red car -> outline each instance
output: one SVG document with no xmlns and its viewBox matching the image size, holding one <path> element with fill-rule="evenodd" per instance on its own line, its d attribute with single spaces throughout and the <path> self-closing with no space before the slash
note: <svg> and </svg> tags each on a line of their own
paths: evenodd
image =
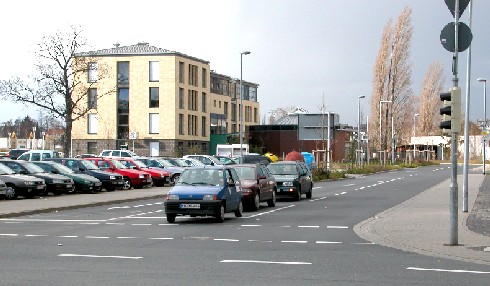
<svg viewBox="0 0 490 286">
<path fill-rule="evenodd" d="M 241 186 L 241 190 L 243 195 L 243 200 L 244 206 L 251 210 L 258 210 L 261 202 L 267 202 L 269 207 L 274 207 L 276 203 L 276 199 L 277 185 L 274 177 L 263 162 L 256 164 L 245 164 L 231 165 L 237 172 Z"/>
<path fill-rule="evenodd" d="M 169 179 L 169 173 L 163 170 L 151 168 L 146 165 L 142 162 L 138 160 L 135 160 L 131 158 L 117 158 L 119 161 L 129 168 L 138 170 L 146 172 L 150 174 L 153 181 L 153 185 L 160 187 L 160 186 L 164 186 L 165 184 L 170 182 Z"/>
<path fill-rule="evenodd" d="M 124 184 L 123 189 L 126 190 L 131 189 L 131 187 L 137 188 L 141 188 L 152 185 L 152 179 L 149 173 L 134 169 L 130 169 L 119 161 L 118 159 L 104 158 L 100 158 L 84 158 L 84 159 L 92 162 L 96 165 L 102 170 L 122 175 L 124 179 Z"/>
</svg>

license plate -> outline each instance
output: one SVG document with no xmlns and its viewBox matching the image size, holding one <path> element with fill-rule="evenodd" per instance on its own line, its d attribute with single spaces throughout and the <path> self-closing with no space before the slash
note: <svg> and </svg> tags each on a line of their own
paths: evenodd
<svg viewBox="0 0 490 286">
<path fill-rule="evenodd" d="M 180 208 L 183 209 L 200 209 L 200 204 L 180 204 Z"/>
<path fill-rule="evenodd" d="M 44 187 L 40 185 L 41 186 L 37 186 L 37 189 L 43 189 Z"/>
<path fill-rule="evenodd" d="M 65 187 L 70 188 L 73 186 L 71 184 L 66 184 L 68 185 Z"/>
<path fill-rule="evenodd" d="M 100 186 L 103 184 L 101 182 L 97 182 L 96 181 L 95 186 Z"/>
</svg>

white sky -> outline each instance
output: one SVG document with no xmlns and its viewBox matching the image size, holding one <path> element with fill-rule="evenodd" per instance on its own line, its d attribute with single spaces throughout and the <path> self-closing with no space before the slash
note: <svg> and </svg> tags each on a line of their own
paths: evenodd
<svg viewBox="0 0 490 286">
<path fill-rule="evenodd" d="M 442 61 L 446 75 L 446 90 L 452 86 L 451 54 L 440 45 L 439 38 L 441 29 L 454 19 L 443 0 L 300 0 L 201 0 L 155 1 L 143 0 L 132 2 L 87 0 L 80 2 L 69 2 L 57 0 L 40 1 L 8 1 L 2 4 L 4 12 L 0 18 L 3 42 L 0 46 L 0 80 L 31 74 L 34 69 L 33 51 L 43 36 L 52 34 L 57 30 L 73 24 L 81 26 L 90 44 L 88 50 L 110 48 L 117 42 L 126 46 L 145 40 L 154 46 L 180 52 L 209 61 L 213 70 L 236 78 L 240 78 L 240 51 L 250 50 L 251 54 L 243 57 L 243 80 L 259 83 L 258 96 L 263 118 L 269 111 L 280 107 L 297 106 L 305 108 L 311 113 L 319 113 L 323 95 L 327 110 L 340 114 L 340 122 L 356 125 L 358 96 L 365 95 L 361 105 L 363 115 L 369 115 L 369 103 L 372 89 L 373 67 L 378 51 L 382 30 L 390 18 L 396 20 L 406 5 L 412 9 L 412 23 L 414 30 L 410 61 L 412 65 L 412 89 L 417 96 L 427 69 L 432 61 Z M 472 32 L 473 30 L 470 120 L 483 119 L 483 85 L 475 79 L 482 77 L 490 79 L 490 36 L 484 29 L 489 27 L 487 14 L 490 9 L 490 0 L 473 0 Z M 0 123 L 29 114 L 37 119 L 36 110 L 0 100 Z M 459 85 L 463 91 L 463 102 L 466 95 L 467 51 L 459 54 Z M 469 8 L 460 19 L 468 24 Z"/>
</svg>

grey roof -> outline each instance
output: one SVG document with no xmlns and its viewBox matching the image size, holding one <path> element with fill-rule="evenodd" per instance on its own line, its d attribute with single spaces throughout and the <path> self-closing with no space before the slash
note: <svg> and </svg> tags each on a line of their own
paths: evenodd
<svg viewBox="0 0 490 286">
<path fill-rule="evenodd" d="M 91 57 L 114 56 L 123 56 L 146 55 L 176 55 L 184 57 L 205 63 L 209 65 L 209 61 L 207 61 L 174 51 L 164 49 L 149 45 L 150 44 L 145 42 L 141 42 L 134 45 L 126 46 L 120 46 L 119 44 L 115 44 L 113 48 L 97 50 L 98 51 L 93 51 L 76 53 L 75 55 L 79 57 Z"/>
<path fill-rule="evenodd" d="M 276 121 L 273 123 L 276 125 L 298 125 L 298 114 L 289 114 L 280 118 Z"/>
</svg>

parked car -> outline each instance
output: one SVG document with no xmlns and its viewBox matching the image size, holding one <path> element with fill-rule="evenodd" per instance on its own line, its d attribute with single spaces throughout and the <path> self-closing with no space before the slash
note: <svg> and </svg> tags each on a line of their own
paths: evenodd
<svg viewBox="0 0 490 286">
<path fill-rule="evenodd" d="M 213 156 L 209 155 L 186 155 L 182 157 L 184 158 L 188 158 L 195 159 L 202 162 L 204 165 L 213 166 L 220 166 L 224 165 L 223 163 Z"/>
<path fill-rule="evenodd" d="M 179 178 L 181 173 L 186 169 L 178 165 L 179 164 L 175 160 L 171 158 L 151 157 L 141 157 L 136 159 L 142 162 L 149 167 L 159 169 L 168 172 L 170 178 L 169 180 L 170 184 L 174 185 Z"/>
<path fill-rule="evenodd" d="M 28 198 L 33 198 L 37 195 L 44 194 L 46 186 L 44 180 L 33 176 L 17 174 L 11 169 L 1 163 L 0 164 L 0 179 L 6 183 L 7 188 L 4 194 L 5 198 L 10 200 L 15 199 L 19 196 L 22 196 Z"/>
<path fill-rule="evenodd" d="M 236 160 L 239 164 L 249 164 L 262 163 L 267 165 L 271 163 L 272 161 L 268 156 L 258 155 L 253 155 L 247 154 L 249 155 L 243 155 L 243 161 L 242 163 L 240 157 L 237 157 Z"/>
<path fill-rule="evenodd" d="M 95 154 L 90 154 L 84 153 L 86 154 L 79 154 L 73 157 L 76 158 L 90 158 L 99 157 L 99 155 Z"/>
<path fill-rule="evenodd" d="M 5 195 L 7 192 L 8 187 L 7 186 L 5 182 L 1 180 L 0 181 L 0 195 Z"/>
<path fill-rule="evenodd" d="M 59 162 L 72 170 L 78 174 L 85 174 L 90 175 L 100 180 L 104 189 L 109 192 L 114 191 L 117 189 L 123 189 L 124 185 L 124 179 L 122 175 L 117 174 L 101 170 L 97 165 L 90 161 L 78 158 L 53 158 L 49 161 Z"/>
<path fill-rule="evenodd" d="M 115 158 L 124 157 L 134 158 L 139 157 L 137 154 L 129 150 L 104 150 L 98 155 L 101 157 Z"/>
<path fill-rule="evenodd" d="M 236 164 L 238 163 L 236 159 L 234 158 L 223 156 L 215 155 L 214 157 L 219 160 L 222 164 L 227 165 L 231 165 Z"/>
<path fill-rule="evenodd" d="M 86 193 L 99 192 L 102 188 L 102 184 L 100 180 L 90 175 L 82 174 L 78 174 L 69 168 L 59 163 L 51 161 L 37 161 L 32 163 L 40 167 L 44 170 L 49 173 L 58 174 L 66 176 L 70 178 L 74 181 L 75 191 L 82 193 Z"/>
<path fill-rule="evenodd" d="M 306 194 L 306 198 L 310 199 L 312 196 L 312 190 L 313 186 L 312 175 L 305 163 L 301 161 L 281 161 L 274 163 L 270 163 L 267 167 L 274 176 L 277 183 L 277 196 L 285 196 L 292 197 L 297 201 L 301 200 L 301 195 Z"/>
<path fill-rule="evenodd" d="M 163 186 L 167 183 L 169 183 L 169 173 L 162 169 L 151 168 L 146 165 L 141 161 L 130 158 L 120 158 L 116 160 L 118 160 L 122 163 L 127 167 L 133 169 L 139 170 L 147 173 L 150 174 L 152 181 L 152 185 L 159 186 L 157 187 Z"/>
<path fill-rule="evenodd" d="M 121 175 L 123 176 L 124 183 L 123 188 L 125 190 L 131 189 L 132 187 L 137 188 L 141 188 L 152 185 L 152 180 L 150 174 L 145 172 L 133 169 L 128 168 L 117 159 L 105 158 L 86 158 L 82 160 L 87 160 L 92 162 L 102 170 Z"/>
<path fill-rule="evenodd" d="M 30 151 L 30 149 L 24 148 L 16 148 L 18 149 L 13 149 L 9 150 L 6 156 L 13 160 L 17 159 L 19 156 L 26 152 Z"/>
<path fill-rule="evenodd" d="M 240 180 L 243 197 L 244 206 L 247 208 L 255 211 L 259 209 L 260 202 L 267 202 L 269 207 L 274 207 L 276 203 L 276 197 L 277 185 L 274 177 L 267 168 L 265 164 L 260 163 L 258 164 L 243 164 L 233 165 L 233 167 L 236 171 Z"/>
<path fill-rule="evenodd" d="M 50 158 L 54 158 L 61 157 L 61 153 L 54 150 L 29 150 L 18 157 L 17 160 L 32 161 L 42 161 Z"/>
<path fill-rule="evenodd" d="M 174 223 L 177 215 L 204 216 L 214 216 L 218 222 L 223 222 L 225 218 L 225 213 L 233 211 L 236 217 L 241 217 L 243 210 L 242 193 L 240 190 L 240 184 L 238 176 L 234 168 L 226 166 L 214 166 L 212 167 L 199 167 L 189 168 L 184 171 L 174 187 L 168 192 L 164 202 L 166 216 L 169 223 Z"/>
<path fill-rule="evenodd" d="M 63 175 L 55 174 L 48 173 L 41 168 L 30 162 L 18 160 L 2 159 L 0 162 L 18 174 L 30 175 L 44 180 L 46 185 L 44 192 L 45 195 L 49 192 L 58 195 L 65 193 L 70 193 L 74 191 L 74 183 L 72 179 Z"/>
<path fill-rule="evenodd" d="M 191 158 L 174 158 L 174 161 L 181 167 L 187 168 L 191 167 L 200 166 L 206 166 L 205 164 L 198 160 Z"/>
</svg>

